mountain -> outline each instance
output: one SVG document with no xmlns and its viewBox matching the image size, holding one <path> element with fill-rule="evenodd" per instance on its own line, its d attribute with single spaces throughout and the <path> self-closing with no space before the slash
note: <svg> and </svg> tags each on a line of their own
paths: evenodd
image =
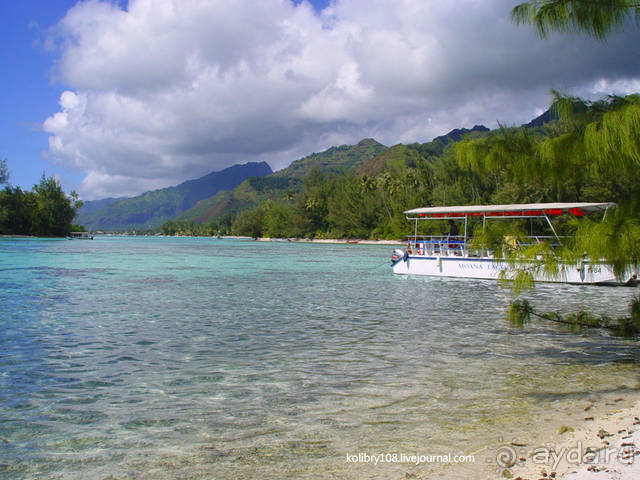
<svg viewBox="0 0 640 480">
<path fill-rule="evenodd" d="M 119 200 L 119 198 L 108 197 L 110 198 L 99 199 L 101 200 L 85 201 L 83 203 L 82 210 L 83 214 L 88 214 L 94 212 L 103 208 Z"/>
<path fill-rule="evenodd" d="M 558 120 L 558 114 L 556 109 L 552 104 L 552 107 L 528 123 L 522 126 L 526 128 L 530 128 L 541 127 L 548 123 Z"/>
<path fill-rule="evenodd" d="M 437 137 L 433 139 L 434 142 L 439 141 L 446 145 L 452 142 L 456 142 L 461 141 L 462 137 L 470 133 L 479 132 L 488 132 L 491 130 L 483 125 L 476 125 L 470 129 L 465 128 L 457 129 L 452 130 L 445 135 Z"/>
<path fill-rule="evenodd" d="M 315 169 L 319 169 L 328 174 L 336 174 L 353 170 L 385 151 L 387 147 L 373 139 L 369 138 L 361 140 L 357 145 L 344 145 L 337 147 L 332 147 L 320 153 L 314 153 L 308 156 L 293 162 L 286 168 L 273 173 L 273 177 L 304 178 Z"/>
<path fill-rule="evenodd" d="M 231 192 L 220 192 L 212 197 L 201 200 L 196 205 L 179 216 L 176 220 L 189 220 L 198 223 L 206 222 L 226 213 L 233 213 L 256 205 L 266 199 L 280 200 L 289 192 L 293 194 L 300 191 L 302 184 L 302 180 L 314 171 L 320 171 L 325 175 L 329 175 L 352 171 L 385 151 L 387 147 L 372 139 L 365 139 L 354 145 L 344 145 L 337 147 L 332 147 L 320 153 L 314 153 L 291 163 L 288 167 L 266 176 L 247 179 L 241 183 Z"/>
<path fill-rule="evenodd" d="M 491 130 L 483 125 L 477 125 L 470 129 L 455 129 L 446 134 L 435 138 L 430 142 L 422 144 L 417 143 L 408 145 L 398 144 L 388 148 L 372 159 L 360 165 L 355 171 L 356 174 L 361 176 L 376 177 L 386 171 L 398 175 L 405 175 L 407 168 L 415 168 L 422 159 L 435 155 L 440 155 L 447 144 L 460 141 L 467 134 L 481 135 Z"/>
<path fill-rule="evenodd" d="M 270 166 L 265 162 L 252 162 L 242 165 L 236 165 L 217 172 L 213 172 L 198 179 L 184 182 L 176 186 L 147 192 L 135 197 L 119 199 L 109 199 L 85 202 L 74 222 L 92 231 L 101 230 L 118 231 L 136 229 L 148 229 L 158 227 L 168 220 L 174 218 L 195 205 L 202 199 L 210 197 L 223 190 L 231 190 L 249 177 L 262 177 L 272 173 Z"/>
<path fill-rule="evenodd" d="M 362 176 L 366 175 L 374 178 L 385 171 L 389 171 L 399 175 L 406 171 L 407 167 L 415 167 L 416 162 L 422 157 L 414 145 L 408 145 L 398 144 L 387 149 L 372 159 L 360 165 L 355 171 L 356 174 Z"/>
</svg>

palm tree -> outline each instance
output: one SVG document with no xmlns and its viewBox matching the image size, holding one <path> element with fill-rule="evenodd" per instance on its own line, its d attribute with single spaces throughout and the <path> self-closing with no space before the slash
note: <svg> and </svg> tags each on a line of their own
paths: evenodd
<svg viewBox="0 0 640 480">
<path fill-rule="evenodd" d="M 284 200 L 288 202 L 292 201 L 294 199 L 294 195 L 292 191 L 289 189 L 288 188 L 284 194 Z"/>
<path fill-rule="evenodd" d="M 376 185 L 375 184 L 375 180 L 365 174 L 361 179 L 360 184 L 360 189 L 362 193 L 366 193 L 370 192 L 374 190 Z"/>
</svg>

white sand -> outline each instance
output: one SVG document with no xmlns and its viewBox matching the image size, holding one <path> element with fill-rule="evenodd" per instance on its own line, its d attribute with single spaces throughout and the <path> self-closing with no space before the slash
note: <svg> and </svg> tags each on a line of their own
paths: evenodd
<svg viewBox="0 0 640 480">
<path fill-rule="evenodd" d="M 604 414 L 593 418 L 589 416 L 590 405 L 585 406 L 585 421 L 574 432 L 558 433 L 559 440 L 554 444 L 538 447 L 529 451 L 528 458 L 520 458 L 517 464 L 509 468 L 510 478 L 525 480 L 545 478 L 552 478 L 572 480 L 640 480 L 640 401 L 636 401 L 631 407 L 620 408 L 614 403 L 608 403 Z"/>
</svg>

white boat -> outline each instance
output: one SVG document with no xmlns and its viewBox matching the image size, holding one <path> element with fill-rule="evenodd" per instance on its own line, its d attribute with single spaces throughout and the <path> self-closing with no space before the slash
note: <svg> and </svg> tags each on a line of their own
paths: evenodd
<svg viewBox="0 0 640 480">
<path fill-rule="evenodd" d="M 87 232 L 70 232 L 70 233 L 67 237 L 68 240 L 76 239 L 85 240 L 93 240 L 93 235 Z"/>
<path fill-rule="evenodd" d="M 608 210 L 616 207 L 615 203 L 543 203 L 539 204 L 457 206 L 418 208 L 404 212 L 408 221 L 414 222 L 414 234 L 408 238 L 406 250 L 396 249 L 392 256 L 392 267 L 395 274 L 484 279 L 512 278 L 523 267 L 531 272 L 534 280 L 539 281 L 580 284 L 591 284 L 630 285 L 637 284 L 637 271 L 630 268 L 624 280 L 617 279 L 611 267 L 603 262 L 591 262 L 584 260 L 574 264 L 560 263 L 556 275 L 549 275 L 533 263 L 520 262 L 516 266 L 493 252 L 471 246 L 469 234 L 471 221 L 482 221 L 484 231 L 487 220 L 504 219 L 546 219 L 552 236 L 528 236 L 526 242 L 518 243 L 515 238 L 511 239 L 512 248 L 546 241 L 553 245 L 562 244 L 562 239 L 557 234 L 550 218 L 566 214 L 580 217 L 587 213 L 601 212 L 604 216 Z M 446 235 L 436 236 L 418 235 L 418 221 L 450 220 L 457 226 L 452 228 L 455 233 L 464 221 L 463 235 Z"/>
</svg>

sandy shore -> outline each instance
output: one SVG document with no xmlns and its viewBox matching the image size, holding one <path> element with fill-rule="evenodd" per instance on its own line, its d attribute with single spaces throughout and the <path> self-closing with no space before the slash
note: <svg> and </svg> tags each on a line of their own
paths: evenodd
<svg viewBox="0 0 640 480">
<path fill-rule="evenodd" d="M 584 419 L 576 425 L 559 425 L 555 435 L 542 445 L 534 446 L 516 442 L 506 445 L 496 455 L 499 467 L 503 469 L 496 478 L 510 478 L 524 480 L 538 479 L 542 478 L 576 480 L 640 480 L 640 400 L 637 393 L 633 394 L 605 401 L 601 406 L 587 401 L 580 414 Z"/>
<path fill-rule="evenodd" d="M 355 244 L 378 245 L 405 245 L 405 242 L 397 240 L 374 240 L 352 239 L 323 239 L 301 238 L 290 238 L 286 239 L 272 238 L 268 238 L 258 238 L 257 241 L 270 242 L 279 242 L 286 241 L 302 243 L 313 243 L 336 244 Z"/>
</svg>

